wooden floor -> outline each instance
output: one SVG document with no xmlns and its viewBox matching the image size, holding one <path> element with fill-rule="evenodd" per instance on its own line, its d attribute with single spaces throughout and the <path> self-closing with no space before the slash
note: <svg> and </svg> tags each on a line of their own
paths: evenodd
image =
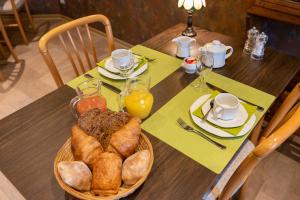
<svg viewBox="0 0 300 200">
<path fill-rule="evenodd" d="M 65 20 L 49 20 L 41 19 L 35 21 L 39 28 L 38 34 L 33 35 L 33 39 L 28 46 L 17 44 L 15 50 L 22 62 L 17 64 L 13 63 L 13 59 L 9 56 L 7 64 L 0 66 L 4 72 L 6 80 L 0 84 L 0 119 L 29 104 L 39 98 L 56 89 L 56 86 L 38 50 L 38 41 L 41 35 L 53 27 L 65 22 Z M 250 185 L 248 195 L 248 200 L 292 200 L 300 199 L 300 163 L 277 151 L 276 151 L 260 164 L 256 169 L 249 181 Z M 66 57 L 62 57 L 62 51 L 56 40 L 50 44 L 50 49 L 58 65 L 63 67 L 59 68 L 65 82 L 74 78 L 74 74 L 68 66 Z M 101 34 L 94 33 L 93 37 L 99 45 L 99 52 L 96 52 L 103 57 L 107 56 L 107 51 L 101 48 L 105 43 L 105 39 Z M 125 48 L 129 46 L 116 42 L 117 48 Z M 12 43 L 19 43 L 15 39 Z"/>
</svg>

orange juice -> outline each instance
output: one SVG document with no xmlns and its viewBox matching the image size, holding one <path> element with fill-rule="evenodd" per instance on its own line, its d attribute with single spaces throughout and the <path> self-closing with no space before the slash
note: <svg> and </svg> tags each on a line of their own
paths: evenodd
<svg viewBox="0 0 300 200">
<path fill-rule="evenodd" d="M 126 108 L 129 114 L 133 115 L 131 116 L 136 116 L 141 118 L 142 119 L 146 118 L 150 113 L 152 108 L 153 102 L 153 97 L 151 93 L 146 89 L 134 89 L 136 90 L 132 90 L 130 94 L 124 97 L 124 105 Z"/>
</svg>

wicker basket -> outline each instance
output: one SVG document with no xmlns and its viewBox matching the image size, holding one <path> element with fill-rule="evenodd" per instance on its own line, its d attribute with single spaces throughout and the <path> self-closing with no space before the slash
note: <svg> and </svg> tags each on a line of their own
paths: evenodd
<svg viewBox="0 0 300 200">
<path fill-rule="evenodd" d="M 141 186 L 146 179 L 151 170 L 154 161 L 153 150 L 152 146 L 147 136 L 142 133 L 141 134 L 140 139 L 138 144 L 137 151 L 143 150 L 147 150 L 146 149 L 150 151 L 150 163 L 147 171 L 145 175 L 135 184 L 129 187 L 127 186 L 122 185 L 120 188 L 119 192 L 115 195 L 107 196 L 97 196 L 93 194 L 90 192 L 81 192 L 74 189 L 63 182 L 58 172 L 58 170 L 57 166 L 59 162 L 64 161 L 70 161 L 74 160 L 73 155 L 71 149 L 71 138 L 68 139 L 58 152 L 55 159 L 54 166 L 54 173 L 55 177 L 61 188 L 62 188 L 68 193 L 80 199 L 89 200 L 98 200 L 119 199 L 125 197 L 129 195 L 135 191 L 139 186 Z"/>
</svg>

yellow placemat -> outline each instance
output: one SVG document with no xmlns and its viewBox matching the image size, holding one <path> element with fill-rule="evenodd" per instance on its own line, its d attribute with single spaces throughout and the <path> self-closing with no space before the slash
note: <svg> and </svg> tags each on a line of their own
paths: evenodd
<svg viewBox="0 0 300 200">
<path fill-rule="evenodd" d="M 221 138 L 208 134 L 208 136 L 221 143 L 227 146 L 227 150 L 221 150 L 196 134 L 191 133 L 184 130 L 177 124 L 176 120 L 180 117 L 195 128 L 198 128 L 192 121 L 190 117 L 189 110 L 190 107 L 195 100 L 206 93 L 210 93 L 213 91 L 196 89 L 189 85 L 155 113 L 145 121 L 142 123 L 142 128 L 159 139 L 163 141 L 192 159 L 214 172 L 219 174 L 227 165 L 247 137 L 250 132 L 245 136 L 232 139 Z M 259 105 L 266 109 L 262 112 L 257 111 L 255 112 L 257 119 L 256 124 L 275 99 L 275 97 L 271 95 L 233 80 L 215 73 L 211 71 L 207 76 L 207 81 L 212 84 L 241 98 Z"/>
</svg>

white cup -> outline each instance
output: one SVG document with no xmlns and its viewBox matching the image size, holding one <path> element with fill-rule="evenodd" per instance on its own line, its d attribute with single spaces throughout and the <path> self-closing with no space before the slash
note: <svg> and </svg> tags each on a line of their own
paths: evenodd
<svg viewBox="0 0 300 200">
<path fill-rule="evenodd" d="M 131 62 L 132 62 L 133 56 L 131 51 L 126 49 L 116 49 L 118 50 L 114 50 L 111 55 L 114 67 L 117 68 L 122 68 L 130 66 Z"/>
<path fill-rule="evenodd" d="M 239 101 L 237 97 L 231 94 L 227 93 L 221 93 L 216 96 L 214 100 L 213 114 L 215 118 L 221 119 L 224 120 L 231 120 L 235 118 L 239 107 Z"/>
</svg>

